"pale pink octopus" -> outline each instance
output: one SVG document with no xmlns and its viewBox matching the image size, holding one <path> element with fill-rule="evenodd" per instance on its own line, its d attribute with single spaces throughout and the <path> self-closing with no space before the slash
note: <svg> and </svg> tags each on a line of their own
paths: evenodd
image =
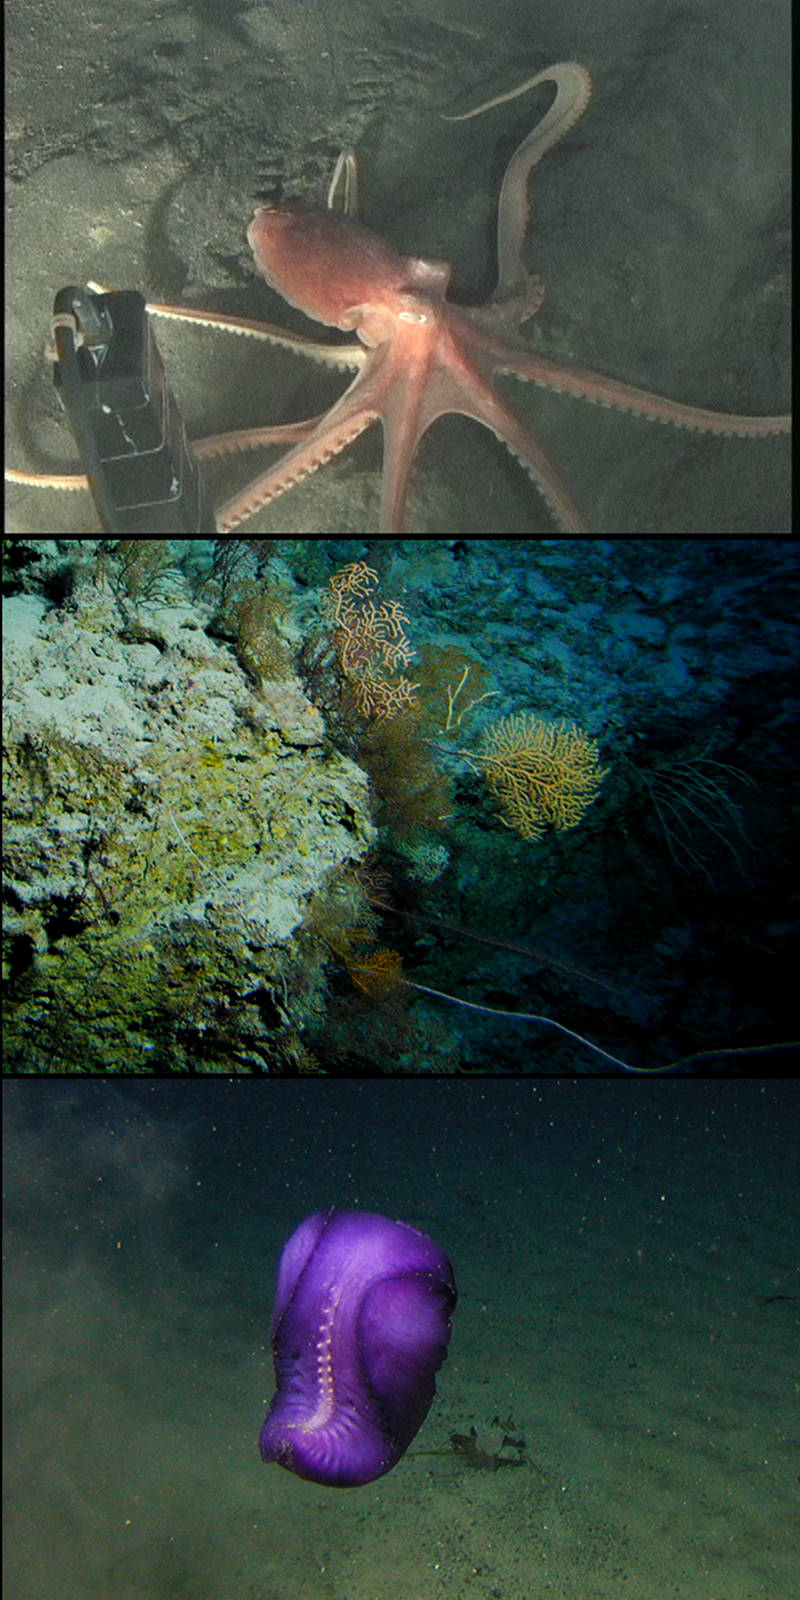
<svg viewBox="0 0 800 1600">
<path fill-rule="evenodd" d="M 410 473 L 420 441 L 437 418 L 454 411 L 475 419 L 500 437 L 532 477 L 561 532 L 591 532 L 555 466 L 495 385 L 499 375 L 511 374 L 549 389 L 661 422 L 723 435 L 764 436 L 789 431 L 789 416 L 739 416 L 683 404 L 587 370 L 538 356 L 519 336 L 518 329 L 541 305 L 545 287 L 521 259 L 530 213 L 529 180 L 533 169 L 584 113 L 592 91 L 589 73 L 579 64 L 566 61 L 545 69 L 517 88 L 465 114 L 471 117 L 548 81 L 557 89 L 551 106 L 512 156 L 503 179 L 498 207 L 498 282 L 493 294 L 481 307 L 456 306 L 445 299 L 452 268 L 443 261 L 401 256 L 357 220 L 334 211 L 292 205 L 259 209 L 247 232 L 258 268 L 281 296 L 317 321 L 358 336 L 354 343 L 333 345 L 294 335 L 274 326 L 190 309 L 151 304 L 151 313 L 246 333 L 356 375 L 344 393 L 325 414 L 288 424 L 230 432 L 196 442 L 195 453 L 202 458 L 262 445 L 291 443 L 293 447 L 217 511 L 218 532 L 227 533 L 331 459 L 374 422 L 381 421 L 385 437 L 380 532 L 404 533 Z M 12 477 L 67 487 L 86 479 Z"/>
</svg>

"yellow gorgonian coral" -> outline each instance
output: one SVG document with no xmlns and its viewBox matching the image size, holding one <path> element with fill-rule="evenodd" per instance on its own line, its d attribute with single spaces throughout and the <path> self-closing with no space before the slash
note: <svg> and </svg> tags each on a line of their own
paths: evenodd
<svg viewBox="0 0 800 1600">
<path fill-rule="evenodd" d="M 378 602 L 371 598 L 371 591 L 378 582 L 378 573 L 363 562 L 355 562 L 333 574 L 328 585 L 327 610 L 333 626 L 333 640 L 340 669 L 352 693 L 362 717 L 382 721 L 416 705 L 414 694 L 420 685 L 403 676 L 391 676 L 400 667 L 408 666 L 416 654 L 404 630 L 409 620 L 398 601 Z"/>
<path fill-rule="evenodd" d="M 482 767 L 487 783 L 498 801 L 502 821 L 525 839 L 537 840 L 548 823 L 561 832 L 577 825 L 598 795 L 607 769 L 600 769 L 598 747 L 577 725 L 563 721 L 549 722 L 528 713 L 516 713 L 504 718 L 487 728 L 475 758 Z"/>
<path fill-rule="evenodd" d="M 402 959 L 398 952 L 390 949 L 380 949 L 357 958 L 345 958 L 347 968 L 354 985 L 369 998 L 376 1001 L 382 1001 L 403 982 L 402 969 Z"/>
</svg>

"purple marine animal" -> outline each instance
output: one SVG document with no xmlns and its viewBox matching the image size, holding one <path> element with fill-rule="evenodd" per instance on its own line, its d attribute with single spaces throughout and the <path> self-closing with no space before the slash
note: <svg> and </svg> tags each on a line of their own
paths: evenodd
<svg viewBox="0 0 800 1600">
<path fill-rule="evenodd" d="M 335 1487 L 364 1485 L 390 1471 L 404 1453 L 426 1417 L 435 1392 L 435 1375 L 446 1357 L 457 1294 L 450 1260 L 427 1235 L 405 1224 L 376 1215 L 332 1209 L 308 1216 L 290 1237 L 281 1255 L 271 1333 L 277 1389 L 260 1432 L 260 1453 L 265 1462 L 273 1461 L 305 1479 Z"/>
</svg>

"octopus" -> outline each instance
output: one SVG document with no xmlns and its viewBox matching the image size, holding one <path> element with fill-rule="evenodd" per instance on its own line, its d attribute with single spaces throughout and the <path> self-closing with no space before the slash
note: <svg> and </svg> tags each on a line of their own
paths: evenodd
<svg viewBox="0 0 800 1600">
<path fill-rule="evenodd" d="M 788 418 L 734 415 L 683 404 L 587 370 L 544 359 L 519 337 L 519 328 L 539 310 L 545 285 L 527 269 L 523 257 L 529 219 L 531 173 L 545 155 L 571 129 L 587 107 L 591 93 L 589 73 L 578 63 L 567 62 L 548 67 L 511 93 L 517 94 L 551 81 L 557 93 L 549 109 L 512 155 L 503 179 L 498 206 L 497 243 L 498 279 L 492 296 L 480 307 L 457 306 L 446 299 L 451 270 L 446 262 L 399 255 L 358 220 L 334 212 L 290 206 L 260 208 L 249 227 L 248 237 L 259 271 L 286 300 L 320 323 L 356 334 L 359 344 L 347 358 L 339 347 L 333 359 L 358 364 L 355 379 L 328 412 L 299 426 L 294 447 L 225 504 L 218 514 L 220 532 L 229 531 L 340 452 L 377 420 L 382 424 L 384 439 L 380 532 L 406 532 L 409 477 L 421 439 L 441 415 L 454 411 L 475 419 L 500 438 L 530 474 L 560 530 L 572 534 L 592 531 L 554 464 L 498 389 L 496 378 L 507 373 L 549 389 L 657 421 L 719 434 L 755 436 L 784 432 Z M 243 444 L 280 442 L 281 430 L 269 429 L 208 442 L 209 453 Z M 497 99 L 475 109 L 473 116 L 498 103 Z"/>
<path fill-rule="evenodd" d="M 259 208 L 246 233 L 259 272 L 284 299 L 320 324 L 356 336 L 351 342 L 334 344 L 290 334 L 272 325 L 154 304 L 150 312 L 247 333 L 355 375 L 342 395 L 323 414 L 294 423 L 229 432 L 196 442 L 194 449 L 200 459 L 238 450 L 285 443 L 290 448 L 221 507 L 216 515 L 219 533 L 229 533 L 341 452 L 376 421 L 382 425 L 384 442 L 379 532 L 391 534 L 407 532 L 409 481 L 421 440 L 439 418 L 454 412 L 476 420 L 503 442 L 531 477 L 561 533 L 592 532 L 559 470 L 497 385 L 508 374 L 553 392 L 598 403 L 649 420 L 718 435 L 761 437 L 789 431 L 789 417 L 736 415 L 682 403 L 581 367 L 551 360 L 533 350 L 519 332 L 543 304 L 544 284 L 524 263 L 529 228 L 532 172 L 586 111 L 592 89 L 588 71 L 576 62 L 562 62 L 544 69 L 513 90 L 465 113 L 469 118 L 548 82 L 555 86 L 554 101 L 510 158 L 500 189 L 497 223 L 497 283 L 491 296 L 480 306 L 457 305 L 446 298 L 452 270 L 446 261 L 401 255 L 348 212 L 292 204 Z"/>
</svg>

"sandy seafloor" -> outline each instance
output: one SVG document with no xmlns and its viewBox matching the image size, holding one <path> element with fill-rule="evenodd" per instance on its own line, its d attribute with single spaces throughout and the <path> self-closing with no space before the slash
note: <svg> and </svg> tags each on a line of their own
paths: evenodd
<svg viewBox="0 0 800 1600">
<path fill-rule="evenodd" d="M 6 1424 L 5 1600 L 538 1600 L 793 1600 L 800 1594 L 797 1500 L 798 1419 L 797 1083 L 574 1082 L 168 1083 L 47 1081 L 5 1082 Z M 268 1325 L 276 1262 L 284 1242 L 305 1214 L 334 1205 L 397 1216 L 430 1233 L 452 1258 L 460 1292 L 452 1341 L 429 1418 L 407 1456 L 387 1477 L 361 1489 L 327 1490 L 260 1462 L 255 1441 L 270 1392 Z M 526 1441 L 524 1465 L 490 1472 L 470 1468 L 447 1447 L 451 1432 L 488 1431 L 497 1417 Z"/>
<path fill-rule="evenodd" d="M 588 113 L 536 174 L 530 264 L 548 283 L 548 298 L 527 333 L 544 355 L 589 367 L 690 403 L 745 413 L 783 412 L 788 404 L 789 12 L 788 0 L 767 0 L 755 14 L 748 0 L 547 0 L 433 5 L 431 1 L 301 0 L 289 6 L 192 0 L 167 8 L 145 0 L 88 0 L 68 28 L 53 0 L 13 0 L 9 22 L 8 459 L 13 466 L 65 472 L 76 460 L 43 357 L 54 292 L 66 283 L 92 280 L 313 331 L 255 275 L 244 232 L 256 203 L 323 199 L 337 153 L 350 145 L 362 151 L 366 175 L 363 219 L 403 251 L 453 261 L 455 298 L 479 303 L 493 288 L 494 209 L 505 162 L 546 105 L 546 90 L 460 126 L 439 119 L 570 56 L 591 68 L 595 93 Z M 505 385 L 599 533 L 777 533 L 789 530 L 787 440 L 715 439 L 657 426 L 508 380 Z M 192 436 L 315 414 L 333 403 L 342 381 L 305 362 L 214 333 L 159 324 L 159 338 Z M 440 422 L 423 447 L 411 502 L 411 532 L 550 533 L 553 524 L 528 477 L 492 435 L 460 418 Z M 247 532 L 369 533 L 378 523 L 380 440 L 374 429 L 340 458 L 252 520 Z M 6 522 L 14 533 L 98 532 L 88 496 L 13 487 Z M 214 465 L 212 487 L 217 504 L 267 464 L 251 455 Z"/>
</svg>

